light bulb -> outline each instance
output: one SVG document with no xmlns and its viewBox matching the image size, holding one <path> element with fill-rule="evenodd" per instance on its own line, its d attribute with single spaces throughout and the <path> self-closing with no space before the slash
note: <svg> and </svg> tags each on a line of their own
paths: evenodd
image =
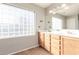
<svg viewBox="0 0 79 59">
<path fill-rule="evenodd" d="M 65 7 L 64 9 L 69 9 L 69 7 Z"/>
<path fill-rule="evenodd" d="M 52 13 L 54 11 L 50 10 L 49 13 Z"/>
<path fill-rule="evenodd" d="M 56 12 L 53 12 L 53 14 L 56 14 Z"/>
<path fill-rule="evenodd" d="M 62 4 L 61 7 L 65 7 L 66 5 L 67 4 Z"/>
</svg>

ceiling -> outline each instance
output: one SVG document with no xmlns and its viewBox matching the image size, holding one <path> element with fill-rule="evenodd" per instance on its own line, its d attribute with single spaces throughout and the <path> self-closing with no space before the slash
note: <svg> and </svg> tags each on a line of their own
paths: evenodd
<svg viewBox="0 0 79 59">
<path fill-rule="evenodd" d="M 61 8 L 57 10 L 57 13 L 63 15 L 64 16 L 68 16 L 75 15 L 79 14 L 79 3 L 70 3 L 66 4 L 68 8 L 69 9 L 66 9 L 62 8 L 64 9 Z M 61 3 L 57 3 L 55 4 L 56 3 L 52 4 L 52 8 L 49 10 L 53 10 L 57 8 L 55 7 L 60 7 L 61 5 Z"/>
<path fill-rule="evenodd" d="M 69 16 L 77 14 L 79 14 L 79 3 L 66 3 L 66 5 L 70 8 L 66 9 L 62 9 L 56 13 L 63 15 L 64 16 Z M 46 8 L 50 6 L 51 4 L 51 7 L 49 11 L 55 9 L 57 8 L 55 7 L 58 7 L 62 5 L 62 3 L 34 3 L 34 4 L 39 6 L 43 8 Z"/>
<path fill-rule="evenodd" d="M 62 15 L 67 16 L 75 15 L 79 14 L 79 4 L 72 4 L 67 6 L 70 8 L 66 9 L 62 9 L 61 11 L 57 12 Z"/>
<path fill-rule="evenodd" d="M 52 4 L 53 3 L 34 3 L 34 4 L 39 6 L 43 8 L 46 8 Z"/>
</svg>

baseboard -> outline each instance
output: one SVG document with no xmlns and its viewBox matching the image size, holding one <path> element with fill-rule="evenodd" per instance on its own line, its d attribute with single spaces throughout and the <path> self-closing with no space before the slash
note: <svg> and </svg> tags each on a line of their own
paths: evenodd
<svg viewBox="0 0 79 59">
<path fill-rule="evenodd" d="M 28 48 L 23 49 L 19 51 L 14 52 L 7 55 L 13 55 L 20 52 L 33 48 L 38 47 L 40 45 L 35 45 L 33 46 L 32 46 Z"/>
</svg>

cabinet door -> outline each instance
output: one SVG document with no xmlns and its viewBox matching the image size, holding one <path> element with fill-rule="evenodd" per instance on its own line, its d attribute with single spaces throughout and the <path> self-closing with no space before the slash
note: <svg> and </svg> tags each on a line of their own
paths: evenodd
<svg viewBox="0 0 79 59">
<path fill-rule="evenodd" d="M 39 32 L 38 34 L 38 38 L 39 40 L 38 41 L 40 46 L 43 47 L 44 47 L 44 43 L 45 35 L 43 32 Z"/>
<path fill-rule="evenodd" d="M 75 44 L 75 49 L 76 47 L 75 52 L 76 52 L 75 55 L 79 55 L 79 39 L 75 40 L 77 42 L 73 43 Z"/>
<path fill-rule="evenodd" d="M 79 39 L 77 38 L 65 37 L 61 38 L 64 40 L 64 47 L 63 45 L 64 49 L 64 55 L 74 55 L 79 54 Z"/>
<path fill-rule="evenodd" d="M 46 33 L 45 36 L 45 49 L 48 51 L 50 51 L 50 34 Z"/>
<path fill-rule="evenodd" d="M 51 53 L 56 55 L 60 55 L 61 53 L 61 40 L 60 36 L 56 35 L 51 35 Z"/>
</svg>

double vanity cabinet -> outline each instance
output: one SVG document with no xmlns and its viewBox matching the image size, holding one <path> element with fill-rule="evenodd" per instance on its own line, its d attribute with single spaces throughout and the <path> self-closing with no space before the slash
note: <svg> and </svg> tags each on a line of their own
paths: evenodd
<svg viewBox="0 0 79 59">
<path fill-rule="evenodd" d="M 40 46 L 46 50 L 50 53 L 54 55 L 78 55 L 79 53 L 79 38 L 67 36 L 55 34 L 52 33 L 52 34 L 49 32 L 38 32 L 38 37 L 39 41 L 38 39 L 39 43 L 39 47 Z"/>
</svg>

